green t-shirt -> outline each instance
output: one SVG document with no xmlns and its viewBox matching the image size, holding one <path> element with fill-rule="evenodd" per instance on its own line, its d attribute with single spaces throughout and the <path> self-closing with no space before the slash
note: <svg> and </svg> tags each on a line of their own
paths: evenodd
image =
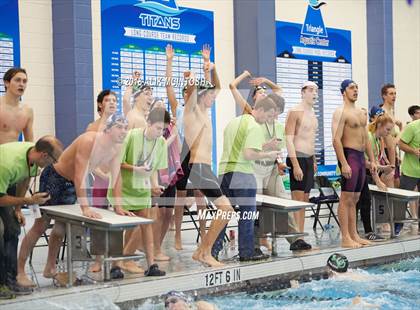
<svg viewBox="0 0 420 310">
<path fill-rule="evenodd" d="M 121 163 L 140 166 L 146 161 L 151 168 L 153 172 L 158 170 L 167 168 L 168 164 L 167 145 L 164 138 L 160 137 L 155 140 L 147 140 L 144 136 L 144 129 L 137 128 L 130 131 L 125 140 L 121 159 Z M 151 190 L 150 177 L 144 177 L 137 175 L 131 171 L 125 169 L 121 169 L 122 183 L 122 201 L 124 209 L 129 210 L 139 210 L 151 207 Z"/>
<path fill-rule="evenodd" d="M 369 130 L 368 134 L 368 138 L 371 145 L 372 150 L 374 155 L 375 160 L 379 160 L 381 155 L 381 144 L 380 139 L 376 137 L 374 133 L 371 133 Z M 368 155 L 365 151 L 365 158 L 369 160 Z"/>
<path fill-rule="evenodd" d="M 265 124 L 260 124 L 262 131 L 263 129 L 265 141 L 264 143 L 269 141 L 270 140 L 275 137 L 276 138 L 280 140 L 280 142 L 278 146 L 278 150 L 280 150 L 285 147 L 285 129 L 284 125 L 277 121 L 275 121 L 273 127 L 273 124 L 263 123 Z"/>
<path fill-rule="evenodd" d="M 420 148 L 420 120 L 416 120 L 408 124 L 404 129 L 401 135 L 400 140 L 408 145 L 413 148 Z M 405 153 L 403 158 L 402 165 L 401 169 L 403 174 L 407 176 L 416 178 L 420 178 L 420 159 L 413 154 L 409 153 Z"/>
<path fill-rule="evenodd" d="M 0 144 L 0 194 L 6 194 L 9 186 L 16 184 L 22 181 L 30 176 L 32 177 L 37 175 L 38 171 L 37 165 L 34 165 L 28 169 L 27 154 L 29 149 L 35 145 L 31 142 L 9 142 L 11 143 Z"/>
<path fill-rule="evenodd" d="M 249 148 L 260 151 L 264 142 L 265 142 L 264 133 L 261 126 L 257 123 L 252 115 L 246 114 L 234 118 L 227 126 L 224 131 L 224 140 L 223 151 L 219 166 L 219 175 L 231 172 L 240 172 L 250 174 L 254 174 L 253 161 L 247 160 L 243 157 L 243 150 Z"/>
</svg>

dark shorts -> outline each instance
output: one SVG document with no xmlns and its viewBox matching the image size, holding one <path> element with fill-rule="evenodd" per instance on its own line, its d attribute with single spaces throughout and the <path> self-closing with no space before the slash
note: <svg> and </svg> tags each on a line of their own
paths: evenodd
<svg viewBox="0 0 420 310">
<path fill-rule="evenodd" d="M 417 190 L 420 191 L 420 178 L 418 178 L 407 176 L 403 174 L 401 176 L 400 184 L 400 188 L 403 189 L 413 191 L 416 187 L 417 185 Z"/>
<path fill-rule="evenodd" d="M 341 190 L 345 192 L 352 192 L 359 193 L 362 191 L 366 178 L 366 169 L 364 153 L 360 151 L 348 148 L 344 148 L 344 154 L 347 161 L 351 169 L 351 178 L 347 179 L 342 176 L 341 179 Z M 341 165 L 342 164 L 338 163 L 340 168 L 341 171 Z"/>
<path fill-rule="evenodd" d="M 186 142 L 184 140 L 182 147 L 180 158 L 182 160 L 181 167 L 183 171 L 184 175 L 177 181 L 176 185 L 176 189 L 179 190 L 185 190 L 187 189 L 187 185 L 190 173 L 189 163 L 190 159 L 190 151 L 188 146 Z"/>
<path fill-rule="evenodd" d="M 291 161 L 289 157 L 286 158 L 286 162 L 287 166 L 291 168 L 289 171 L 290 179 L 290 187 L 291 191 L 302 191 L 305 193 L 309 193 L 314 185 L 314 159 L 313 155 L 310 155 L 299 152 L 296 152 L 297 159 L 300 167 L 303 173 L 303 178 L 301 182 L 295 179 L 293 171 L 293 166 Z"/>
<path fill-rule="evenodd" d="M 173 186 L 168 186 L 164 191 L 161 196 L 157 197 L 152 197 L 152 205 L 153 207 L 157 205 L 160 208 L 173 208 L 175 204 L 176 190 L 177 190 L 176 185 L 171 185 Z"/>
<path fill-rule="evenodd" d="M 45 168 L 42 172 L 40 177 L 40 181 L 39 192 L 48 192 L 51 198 L 44 205 L 66 205 L 75 204 L 77 200 L 76 192 L 74 186 L 73 182 L 66 179 L 57 173 L 53 166 L 51 165 Z"/>
<path fill-rule="evenodd" d="M 194 189 L 200 190 L 210 201 L 213 201 L 224 195 L 220 187 L 218 179 L 213 173 L 210 165 L 206 164 L 199 163 L 190 164 L 190 180 Z"/>
</svg>

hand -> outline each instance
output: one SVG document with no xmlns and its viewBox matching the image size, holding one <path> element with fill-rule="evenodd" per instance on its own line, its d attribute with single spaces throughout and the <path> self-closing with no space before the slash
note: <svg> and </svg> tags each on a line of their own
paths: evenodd
<svg viewBox="0 0 420 310">
<path fill-rule="evenodd" d="M 268 142 L 266 142 L 263 146 L 265 150 L 277 150 L 277 149 L 279 145 L 280 141 L 279 141 L 275 138 L 270 139 Z"/>
<path fill-rule="evenodd" d="M 157 197 L 161 196 L 164 191 L 164 187 L 162 186 L 155 186 L 154 188 L 153 186 L 151 190 L 152 196 Z"/>
<path fill-rule="evenodd" d="M 209 62 L 210 62 L 210 60 L 211 46 L 208 44 L 204 44 L 202 49 L 202 53 L 203 61 L 204 63 Z"/>
<path fill-rule="evenodd" d="M 84 208 L 82 208 L 82 215 L 92 219 L 100 219 L 103 217 L 99 213 L 92 210 L 92 208 L 86 207 Z"/>
<path fill-rule="evenodd" d="M 46 192 L 39 192 L 32 195 L 31 200 L 29 204 L 36 204 L 40 205 L 44 204 L 51 198 L 49 194 Z"/>
<path fill-rule="evenodd" d="M 265 83 L 266 79 L 262 77 L 256 77 L 258 78 L 254 78 L 249 81 L 250 84 L 254 86 L 258 86 L 264 83 Z"/>
<path fill-rule="evenodd" d="M 84 207 L 86 208 L 82 208 L 82 215 L 89 218 L 97 219 L 101 219 L 103 217 L 100 214 L 94 211 L 90 208 L 88 207 Z"/>
<path fill-rule="evenodd" d="M 298 181 L 302 181 L 303 179 L 303 172 L 300 166 L 298 165 L 297 167 L 293 167 L 293 172 L 294 178 Z"/>
<path fill-rule="evenodd" d="M 149 164 L 147 163 L 143 164 L 145 165 L 139 166 L 134 167 L 134 172 L 139 175 L 141 176 L 145 176 L 147 177 L 151 175 L 152 174 L 152 170 Z"/>
<path fill-rule="evenodd" d="M 277 166 L 278 174 L 280 175 L 284 175 L 286 174 L 285 171 L 286 167 L 287 169 L 287 165 L 284 163 L 278 163 Z"/>
<path fill-rule="evenodd" d="M 246 70 L 245 71 L 244 69 L 243 74 L 245 74 L 245 76 L 250 77 L 252 76 L 250 72 Z"/>
<path fill-rule="evenodd" d="M 26 222 L 26 221 L 25 217 L 20 209 L 19 210 L 15 210 L 15 216 L 17 220 L 20 224 L 21 226 L 25 226 Z"/>
<path fill-rule="evenodd" d="M 125 210 L 122 208 L 118 206 L 116 207 L 114 207 L 114 212 L 119 215 L 124 216 L 137 216 L 134 213 L 129 211 Z"/>
<path fill-rule="evenodd" d="M 376 175 L 378 172 L 378 168 L 376 163 L 372 162 L 371 161 L 371 165 L 370 170 L 372 175 Z"/>
<path fill-rule="evenodd" d="M 349 179 L 351 178 L 352 172 L 351 167 L 347 164 L 346 164 L 342 166 L 341 170 L 341 174 L 342 174 L 344 178 Z"/>
<path fill-rule="evenodd" d="M 379 190 L 383 191 L 387 191 L 387 187 L 382 181 L 378 180 L 378 182 L 376 182 L 376 184 Z"/>
<path fill-rule="evenodd" d="M 266 153 L 266 158 L 273 159 L 273 160 L 277 159 L 277 157 L 282 153 L 279 151 L 270 151 Z"/>
<path fill-rule="evenodd" d="M 420 148 L 416 148 L 418 149 L 414 149 L 414 155 L 419 158 L 420 158 Z"/>
<path fill-rule="evenodd" d="M 172 46 L 173 45 L 168 44 L 166 47 L 166 54 L 167 60 L 173 60 L 174 54 L 174 50 Z"/>
<path fill-rule="evenodd" d="M 397 120 L 396 119 L 395 123 L 399 128 L 401 132 L 403 126 L 401 121 Z"/>
</svg>

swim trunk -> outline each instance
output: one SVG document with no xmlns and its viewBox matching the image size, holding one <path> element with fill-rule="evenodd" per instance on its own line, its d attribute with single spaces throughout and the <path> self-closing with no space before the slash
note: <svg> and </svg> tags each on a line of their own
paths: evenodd
<svg viewBox="0 0 420 310">
<path fill-rule="evenodd" d="M 194 163 L 190 165 L 190 180 L 194 189 L 200 190 L 211 202 L 223 196 L 222 190 L 221 190 L 218 179 L 213 173 L 210 165 L 201 163 Z"/>
<path fill-rule="evenodd" d="M 365 161 L 364 152 L 356 150 L 349 148 L 344 148 L 344 154 L 347 161 L 351 169 L 351 178 L 349 179 L 344 178 L 344 176 L 341 176 L 341 191 L 348 192 L 352 192 L 359 193 L 362 191 L 366 177 L 366 168 Z M 341 163 L 339 162 L 340 171 L 341 169 Z"/>
<path fill-rule="evenodd" d="M 48 206 L 55 205 L 68 205 L 75 204 L 77 200 L 76 192 L 74 186 L 73 182 L 59 175 L 52 165 L 45 168 L 42 172 L 40 178 L 39 192 L 49 192 L 50 198 L 44 205 Z"/>
<path fill-rule="evenodd" d="M 187 189 L 187 185 L 190 173 L 189 160 L 190 162 L 190 151 L 188 146 L 185 140 L 184 141 L 182 147 L 180 159 L 182 160 L 181 167 L 183 171 L 184 175 L 177 181 L 176 185 L 176 189 L 179 190 L 185 190 Z"/>
<path fill-rule="evenodd" d="M 286 162 L 287 166 L 291 168 L 289 171 L 290 179 L 290 187 L 291 191 L 302 191 L 305 193 L 309 193 L 314 185 L 314 159 L 313 155 L 309 155 L 301 152 L 296 152 L 297 159 L 300 167 L 303 173 L 303 180 L 299 181 L 295 179 L 293 171 L 294 171 L 292 163 L 289 156 L 286 158 Z"/>
<path fill-rule="evenodd" d="M 160 208 L 173 208 L 175 204 L 176 190 L 177 190 L 176 185 L 169 185 L 159 197 L 152 197 L 152 205 L 153 207 L 157 205 Z"/>
<path fill-rule="evenodd" d="M 109 181 L 95 175 L 94 182 L 93 180 L 92 201 L 92 206 L 98 208 L 104 209 L 108 209 L 108 205 L 109 205 L 107 198 L 107 196 Z"/>
</svg>

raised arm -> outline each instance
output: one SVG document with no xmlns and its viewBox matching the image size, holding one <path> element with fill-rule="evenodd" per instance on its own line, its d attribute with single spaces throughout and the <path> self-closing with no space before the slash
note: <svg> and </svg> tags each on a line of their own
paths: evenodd
<svg viewBox="0 0 420 310">
<path fill-rule="evenodd" d="M 278 85 L 272 81 L 267 78 L 263 77 L 258 77 L 253 79 L 249 82 L 253 85 L 256 86 L 264 84 L 268 85 L 271 88 L 274 94 L 275 93 L 279 95 L 279 96 L 282 95 L 282 88 Z"/>
<path fill-rule="evenodd" d="M 172 45 L 168 44 L 166 47 L 166 56 L 167 60 L 166 65 L 166 84 L 165 82 L 167 96 L 170 106 L 171 112 L 173 117 L 176 117 L 176 112 L 178 105 L 178 101 L 172 84 L 172 80 L 173 76 L 172 73 L 173 61 L 174 51 Z"/>
<path fill-rule="evenodd" d="M 140 78 L 140 72 L 138 71 L 134 71 L 131 83 L 128 82 L 130 81 L 124 81 L 122 82 L 126 83 L 126 89 L 123 96 L 123 113 L 126 117 L 128 113 L 131 109 L 132 109 L 130 101 L 133 94 L 133 87 L 134 83 L 138 83 Z"/>
<path fill-rule="evenodd" d="M 234 98 L 236 103 L 240 106 L 243 111 L 244 114 L 250 114 L 252 113 L 252 109 L 250 105 L 248 103 L 243 97 L 237 88 L 240 83 L 246 78 L 252 77 L 251 76 L 251 74 L 247 71 L 245 69 L 245 71 L 233 80 L 229 85 L 232 94 Z"/>
<path fill-rule="evenodd" d="M 207 81 L 211 82 L 211 78 L 210 71 L 211 70 L 210 65 L 210 58 L 211 48 L 209 44 L 204 44 L 202 50 L 203 63 L 204 77 Z"/>
</svg>

